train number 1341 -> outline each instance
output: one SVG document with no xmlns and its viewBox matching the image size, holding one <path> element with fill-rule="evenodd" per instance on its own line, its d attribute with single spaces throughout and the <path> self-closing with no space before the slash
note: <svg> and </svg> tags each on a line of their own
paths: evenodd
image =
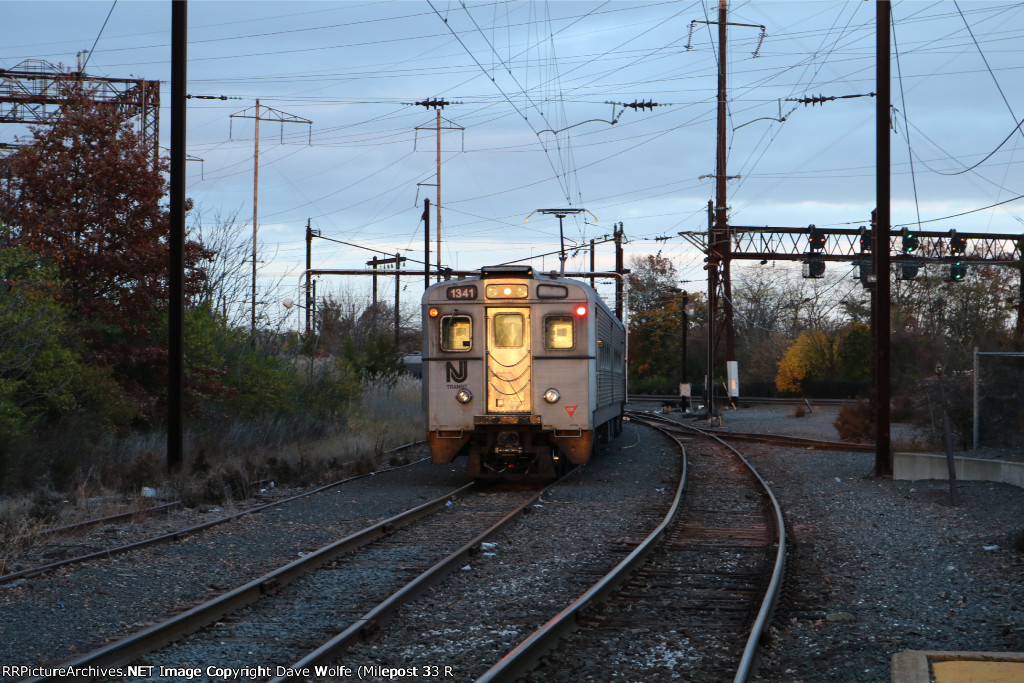
<svg viewBox="0 0 1024 683">
<path fill-rule="evenodd" d="M 449 300 L 473 300 L 477 299 L 477 287 L 473 285 L 450 286 L 446 291 L 446 298 Z"/>
</svg>

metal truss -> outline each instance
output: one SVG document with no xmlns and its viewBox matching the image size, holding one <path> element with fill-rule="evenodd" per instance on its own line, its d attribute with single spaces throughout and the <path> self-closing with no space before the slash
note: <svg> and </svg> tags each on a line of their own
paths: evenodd
<svg viewBox="0 0 1024 683">
<path fill-rule="evenodd" d="M 113 104 L 125 117 L 138 120 L 138 129 L 147 147 L 151 149 L 155 163 L 159 158 L 159 106 L 160 80 L 107 78 L 90 76 L 81 71 L 63 71 L 51 63 L 41 60 L 26 60 L 10 70 L 0 68 L 0 123 L 51 125 L 57 120 L 73 87 L 80 82 L 93 89 L 92 96 L 95 101 Z M 15 149 L 22 145 L 17 142 L 0 144 L 0 149 Z"/>
<path fill-rule="evenodd" d="M 804 260 L 811 257 L 825 261 L 858 261 L 870 255 L 871 247 L 862 248 L 861 239 L 870 233 L 870 228 L 848 229 L 833 229 L 815 228 L 816 232 L 826 237 L 824 246 L 811 252 L 808 240 L 812 228 L 730 226 L 728 230 L 732 247 L 730 255 L 731 259 L 760 260 Z M 921 264 L 958 262 L 967 265 L 987 265 L 996 264 L 1019 265 L 1024 257 L 1024 234 L 961 233 L 956 231 L 936 232 L 908 232 L 917 238 L 917 247 L 913 252 L 905 253 L 902 248 L 903 233 L 894 231 L 890 235 L 890 258 L 893 263 L 910 262 Z M 964 239 L 959 254 L 952 249 L 950 240 L 955 237 Z M 702 233 L 689 233 L 690 238 Z"/>
</svg>

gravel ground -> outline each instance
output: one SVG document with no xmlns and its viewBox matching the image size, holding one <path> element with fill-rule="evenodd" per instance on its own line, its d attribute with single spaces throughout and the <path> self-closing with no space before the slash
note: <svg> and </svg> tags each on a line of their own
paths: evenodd
<svg viewBox="0 0 1024 683">
<path fill-rule="evenodd" d="M 621 437 L 600 449 L 600 453 L 581 471 L 555 487 L 535 510 L 501 537 L 491 556 L 481 556 L 422 598 L 403 609 L 378 640 L 351 648 L 340 661 L 351 666 L 370 664 L 388 668 L 419 667 L 416 676 L 366 676 L 363 681 L 472 681 L 484 673 L 492 664 L 584 592 L 619 562 L 664 516 L 678 480 L 679 449 L 668 439 L 627 423 Z M 430 666 L 438 668 L 437 675 L 424 675 Z M 580 680 L 571 674 L 558 680 Z"/>
<path fill-rule="evenodd" d="M 428 461 L 359 479 L 290 504 L 245 517 L 173 543 L 76 566 L 62 568 L 42 576 L 0 584 L 0 665 L 56 664 L 148 625 L 151 620 L 165 617 L 230 588 L 249 581 L 308 552 L 416 504 L 433 499 L 467 482 L 463 467 L 432 467 Z"/>
<path fill-rule="evenodd" d="M 1013 549 L 1013 537 L 1024 530 L 1024 490 L 1012 486 L 961 481 L 961 506 L 950 507 L 946 481 L 897 482 L 870 477 L 874 455 L 743 445 L 742 449 L 770 483 L 785 509 L 791 538 L 790 574 L 758 680 L 790 683 L 889 681 L 891 654 L 907 649 L 1024 651 L 1024 555 Z M 457 485 L 464 477 L 458 462 L 451 468 L 424 465 L 407 468 L 383 488 L 378 477 L 317 499 L 332 501 L 287 517 L 288 533 L 281 533 L 268 512 L 176 544 L 0 587 L 0 665 L 54 663 L 136 628 L 161 610 L 169 612 L 253 576 L 343 533 Z M 722 429 L 835 439 L 835 409 L 828 406 L 802 418 L 790 417 L 792 408 L 756 407 L 726 412 Z M 501 586 L 501 578 L 476 571 L 463 573 L 453 585 L 481 577 Z M 619 457 L 611 457 L 605 484 L 621 478 Z M 457 649 L 464 627 L 447 619 Z M 628 434 L 612 447 L 632 446 L 637 436 Z M 614 491 L 610 491 L 606 511 L 614 511 Z M 581 488 L 581 502 L 596 494 Z M 560 511 L 586 506 L 551 505 Z M 442 611 L 448 602 L 437 601 L 433 608 Z"/>
<path fill-rule="evenodd" d="M 1024 554 L 1014 549 L 1014 536 L 1024 531 L 1024 490 L 1010 485 L 960 481 L 961 506 L 950 506 L 947 481 L 899 481 L 871 478 L 874 454 L 783 449 L 749 446 L 743 449 L 773 488 L 786 513 L 791 540 L 789 588 L 779 610 L 758 680 L 791 683 L 829 681 L 889 682 L 891 655 L 904 650 L 1024 651 Z M 802 418 L 791 417 L 792 409 L 757 407 L 725 413 L 724 429 L 838 439 L 831 424 L 837 410 L 828 406 Z"/>
</svg>

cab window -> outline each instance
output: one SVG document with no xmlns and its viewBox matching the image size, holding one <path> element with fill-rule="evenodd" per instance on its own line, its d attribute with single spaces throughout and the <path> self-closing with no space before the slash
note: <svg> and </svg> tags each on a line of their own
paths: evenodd
<svg viewBox="0 0 1024 683">
<path fill-rule="evenodd" d="M 545 319 L 545 347 L 548 349 L 571 349 L 574 345 L 574 339 L 573 320 L 571 316 L 550 316 Z"/>
<path fill-rule="evenodd" d="M 469 316 L 459 315 L 451 315 L 441 318 L 440 322 L 441 340 L 441 350 L 446 351 L 467 351 L 471 349 L 472 329 L 472 321 Z"/>
<path fill-rule="evenodd" d="M 514 348 L 523 346 L 524 322 L 524 318 L 521 314 L 515 313 L 499 313 L 494 315 L 493 320 L 494 331 L 493 332 L 494 344 L 498 347 Z"/>
</svg>

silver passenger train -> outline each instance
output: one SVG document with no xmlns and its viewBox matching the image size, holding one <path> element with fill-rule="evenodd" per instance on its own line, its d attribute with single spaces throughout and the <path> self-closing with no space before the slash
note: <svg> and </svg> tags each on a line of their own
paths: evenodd
<svg viewBox="0 0 1024 683">
<path fill-rule="evenodd" d="M 481 269 L 479 277 L 445 281 L 429 287 L 423 295 L 423 396 L 432 461 L 437 464 L 451 462 L 457 455 L 468 455 L 468 474 L 475 478 L 518 476 L 552 478 L 589 459 L 597 437 L 605 440 L 620 433 L 625 402 L 625 328 L 590 286 L 581 281 L 536 273 L 528 266 L 494 266 Z"/>
</svg>

